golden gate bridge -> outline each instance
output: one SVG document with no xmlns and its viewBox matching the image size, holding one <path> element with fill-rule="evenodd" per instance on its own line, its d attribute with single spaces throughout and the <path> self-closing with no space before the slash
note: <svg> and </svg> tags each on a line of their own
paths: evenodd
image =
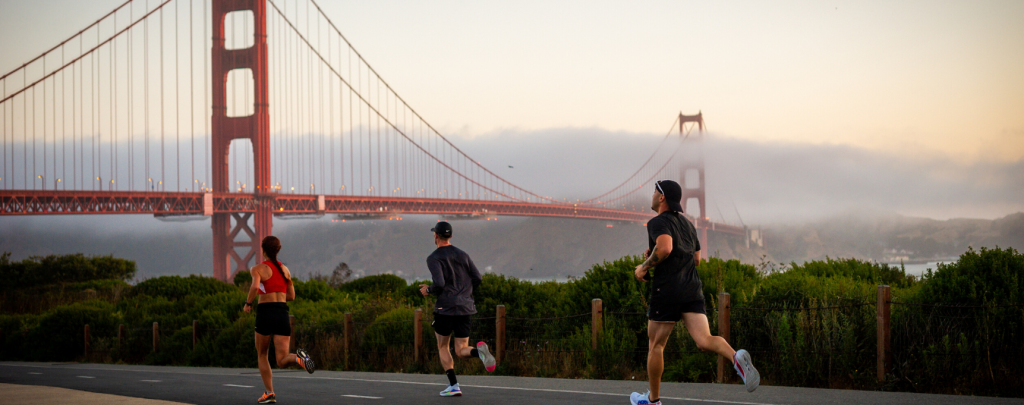
<svg viewBox="0 0 1024 405">
<path fill-rule="evenodd" d="M 746 236 L 746 228 L 710 221 L 705 210 L 704 161 L 700 150 L 704 129 L 703 115 L 678 115 L 660 145 L 637 170 L 600 195 L 585 199 L 543 195 L 511 182 L 476 161 L 439 132 L 389 85 L 353 46 L 314 0 L 128 0 L 77 33 L 0 77 L 0 132 L 3 144 L 0 174 L 0 215 L 149 214 L 159 216 L 205 216 L 212 217 L 214 276 L 227 281 L 234 271 L 245 270 L 260 251 L 259 240 L 271 233 L 274 216 L 338 214 L 361 218 L 379 218 L 407 214 L 433 214 L 451 216 L 530 216 L 644 222 L 651 217 L 649 203 L 653 180 L 676 177 L 684 187 L 684 205 L 695 200 L 698 212 L 687 213 L 699 230 L 706 252 L 708 230 Z"/>
</svg>

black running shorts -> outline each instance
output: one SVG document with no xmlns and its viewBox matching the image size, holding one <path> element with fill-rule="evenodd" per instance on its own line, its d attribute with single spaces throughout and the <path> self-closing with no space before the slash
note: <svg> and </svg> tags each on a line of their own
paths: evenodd
<svg viewBox="0 0 1024 405">
<path fill-rule="evenodd" d="M 434 320 L 431 325 L 437 334 L 443 336 L 453 336 L 456 338 L 468 338 L 471 330 L 471 320 L 470 315 L 458 315 L 460 316 L 444 315 L 434 313 Z"/>
<path fill-rule="evenodd" d="M 261 335 L 268 336 L 272 335 L 283 336 L 291 336 L 291 328 L 289 320 L 289 309 L 286 303 L 282 302 L 273 302 L 271 303 L 261 303 L 257 305 L 256 310 L 255 332 Z"/>
<path fill-rule="evenodd" d="M 706 314 L 704 301 L 703 298 L 699 300 L 682 303 L 667 303 L 656 301 L 651 301 L 648 311 L 648 319 L 652 321 L 661 322 L 677 322 L 681 320 L 683 313 L 695 313 Z"/>
</svg>

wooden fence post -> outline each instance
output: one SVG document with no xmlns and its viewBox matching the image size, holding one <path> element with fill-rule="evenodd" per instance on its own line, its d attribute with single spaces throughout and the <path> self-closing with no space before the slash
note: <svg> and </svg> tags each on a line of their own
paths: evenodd
<svg viewBox="0 0 1024 405">
<path fill-rule="evenodd" d="M 730 341 L 730 311 L 731 297 L 729 293 L 722 292 L 718 294 L 718 335 L 728 342 Z M 723 356 L 718 356 L 717 369 L 717 383 L 723 383 L 727 382 L 732 373 L 729 369 L 732 364 L 732 359 L 728 359 Z"/>
<path fill-rule="evenodd" d="M 90 348 L 90 328 L 88 324 L 85 324 L 84 329 L 84 356 L 88 356 Z"/>
<path fill-rule="evenodd" d="M 353 336 L 352 335 L 353 325 L 354 327 L 352 315 L 351 313 L 345 313 L 344 334 L 344 369 L 349 370 L 350 365 L 350 361 L 352 341 Z"/>
<path fill-rule="evenodd" d="M 891 364 L 891 355 L 890 314 L 890 287 L 887 285 L 878 285 L 876 310 L 877 312 L 876 324 L 877 334 L 877 378 L 878 382 L 883 382 Z"/>
<path fill-rule="evenodd" d="M 506 343 L 505 328 L 505 305 L 496 305 L 496 337 L 495 342 L 496 348 L 495 355 L 496 366 L 501 363 L 505 356 L 505 347 Z"/>
<path fill-rule="evenodd" d="M 291 332 L 291 338 L 289 342 L 289 353 L 294 353 L 297 343 L 296 344 L 295 322 L 295 318 L 293 315 L 289 315 L 289 321 Z"/>
<path fill-rule="evenodd" d="M 422 326 L 423 312 L 422 308 L 417 308 L 414 312 L 414 354 L 415 362 L 418 364 L 422 362 L 423 348 L 423 331 Z"/>
<path fill-rule="evenodd" d="M 599 297 L 592 300 L 592 350 L 596 351 L 598 348 L 599 339 L 603 329 L 603 314 L 602 301 Z"/>
<path fill-rule="evenodd" d="M 159 347 L 159 327 L 158 322 L 153 322 L 152 329 L 153 339 L 152 337 L 153 348 L 153 352 L 157 352 Z"/>
<path fill-rule="evenodd" d="M 118 349 L 122 349 L 123 347 L 123 343 L 125 335 L 125 325 L 123 324 L 119 324 L 118 331 Z"/>
<path fill-rule="evenodd" d="M 195 351 L 197 343 L 197 334 L 198 322 L 197 320 L 193 320 L 192 327 L 193 332 L 192 337 L 192 341 L 193 345 L 192 347 L 192 351 Z"/>
</svg>

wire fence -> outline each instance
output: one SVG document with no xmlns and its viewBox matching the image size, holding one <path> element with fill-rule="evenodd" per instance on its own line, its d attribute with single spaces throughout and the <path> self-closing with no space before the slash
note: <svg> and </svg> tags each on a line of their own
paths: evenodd
<svg viewBox="0 0 1024 405">
<path fill-rule="evenodd" d="M 869 302 L 842 304 L 823 303 L 819 305 L 803 307 L 731 307 L 730 325 L 733 346 L 738 349 L 742 348 L 750 352 L 758 367 L 765 383 L 773 384 L 824 387 L 849 387 L 870 383 L 875 377 L 875 353 L 876 325 L 874 304 Z"/>
<path fill-rule="evenodd" d="M 934 390 L 938 387 L 970 387 L 993 386 L 1016 387 L 1024 386 L 1021 365 L 1024 359 L 1024 305 L 1017 304 L 989 305 L 946 305 L 910 303 L 891 301 L 892 371 L 896 385 L 909 390 Z"/>
</svg>

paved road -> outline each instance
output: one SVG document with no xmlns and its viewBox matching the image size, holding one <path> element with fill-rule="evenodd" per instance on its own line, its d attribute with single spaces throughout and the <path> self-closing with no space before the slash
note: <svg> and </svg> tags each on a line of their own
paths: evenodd
<svg viewBox="0 0 1024 405">
<path fill-rule="evenodd" d="M 628 393 L 646 389 L 643 382 L 595 380 L 574 380 L 494 376 L 460 376 L 459 381 L 464 393 L 462 398 L 442 398 L 436 394 L 447 385 L 444 376 L 436 375 L 319 371 L 312 375 L 296 370 L 275 370 L 275 388 L 281 404 L 369 404 L 382 402 L 400 404 L 446 404 L 473 402 L 501 405 L 508 404 L 546 403 L 628 404 Z M 140 366 L 67 363 L 36 363 L 0 362 L 0 383 L 50 386 L 131 397 L 157 399 L 195 404 L 252 404 L 263 391 L 257 369 L 239 369 Z M 661 391 L 664 404 L 780 404 L 836 404 L 847 405 L 870 404 L 1024 404 L 1024 399 L 975 397 L 763 386 L 753 393 L 748 393 L 739 385 L 665 383 Z"/>
</svg>

